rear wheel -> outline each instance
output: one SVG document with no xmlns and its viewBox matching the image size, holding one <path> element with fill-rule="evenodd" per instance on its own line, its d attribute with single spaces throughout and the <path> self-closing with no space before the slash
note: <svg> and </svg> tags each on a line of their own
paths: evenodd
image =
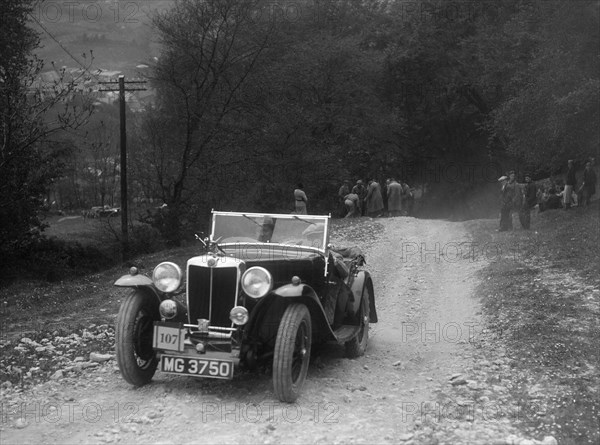
<svg viewBox="0 0 600 445">
<path fill-rule="evenodd" d="M 160 319 L 157 301 L 136 290 L 125 299 L 121 305 L 116 322 L 116 336 L 115 341 L 117 362 L 122 375 L 125 380 L 133 385 L 140 386 L 150 382 L 157 368 L 158 358 L 152 346 L 153 336 L 153 323 Z"/>
<path fill-rule="evenodd" d="M 356 358 L 364 355 L 367 346 L 369 326 L 370 308 L 370 296 L 371 298 L 369 287 L 365 285 L 363 289 L 361 300 L 361 305 L 359 311 L 359 317 L 360 327 L 357 335 L 345 343 L 345 349 L 347 357 L 352 358 Z"/>
<path fill-rule="evenodd" d="M 306 306 L 302 304 L 291 304 L 286 309 L 280 323 L 275 346 L 273 366 L 273 380 L 275 393 L 282 402 L 294 402 L 299 396 L 307 374 L 309 364 L 312 336 L 312 331 L 310 314 Z"/>
</svg>

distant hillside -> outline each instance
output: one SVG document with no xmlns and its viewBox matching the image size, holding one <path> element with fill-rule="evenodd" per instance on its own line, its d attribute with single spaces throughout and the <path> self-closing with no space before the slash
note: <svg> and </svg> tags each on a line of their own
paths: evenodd
<svg viewBox="0 0 600 445">
<path fill-rule="evenodd" d="M 156 0 L 138 2 L 109 0 L 111 1 L 77 2 L 63 1 L 43 2 L 37 7 L 32 20 L 32 27 L 40 32 L 41 46 L 37 54 L 46 64 L 48 70 L 52 61 L 58 67 L 77 67 L 76 59 L 87 66 L 90 62 L 90 50 L 93 54 L 92 69 L 119 70 L 130 76 L 137 75 L 136 65 L 143 63 L 159 55 L 159 45 L 153 35 L 150 25 L 150 18 L 153 13 L 168 8 L 173 4 L 172 0 Z"/>
</svg>

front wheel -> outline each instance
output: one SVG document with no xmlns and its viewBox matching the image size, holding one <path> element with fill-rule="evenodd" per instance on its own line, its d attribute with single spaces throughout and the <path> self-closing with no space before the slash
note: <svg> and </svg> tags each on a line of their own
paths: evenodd
<svg viewBox="0 0 600 445">
<path fill-rule="evenodd" d="M 350 358 L 356 358 L 364 355 L 367 347 L 370 315 L 370 291 L 368 286 L 365 286 L 362 293 L 360 309 L 359 310 L 359 320 L 360 326 L 357 335 L 345 343 L 346 356 Z"/>
<path fill-rule="evenodd" d="M 141 386 L 151 381 L 157 367 L 158 359 L 152 345 L 153 337 L 153 324 L 160 319 L 158 308 L 158 304 L 155 299 L 136 290 L 127 297 L 121 305 L 116 322 L 116 335 L 115 342 L 117 363 L 124 379 L 135 386 Z"/>
<path fill-rule="evenodd" d="M 310 314 L 306 306 L 302 304 L 291 304 L 286 309 L 279 325 L 275 347 L 273 366 L 273 379 L 275 395 L 283 402 L 294 402 L 299 396 L 307 374 L 309 364 L 312 336 L 312 331 Z"/>
</svg>

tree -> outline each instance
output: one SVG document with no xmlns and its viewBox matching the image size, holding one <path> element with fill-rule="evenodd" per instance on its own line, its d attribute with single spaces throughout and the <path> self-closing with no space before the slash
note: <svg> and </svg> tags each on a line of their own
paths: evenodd
<svg viewBox="0 0 600 445">
<path fill-rule="evenodd" d="M 597 56 L 600 28 L 598 2 L 582 1 L 570 3 L 538 0 L 526 6 L 519 7 L 501 29 L 506 47 L 511 49 L 504 54 L 505 61 L 525 59 L 527 63 L 516 63 L 505 70 L 510 74 L 505 100 L 490 114 L 491 137 L 505 146 L 508 151 L 524 160 L 535 169 L 550 173 L 566 165 L 566 159 L 584 160 L 598 153 L 600 109 L 600 61 Z"/>
<path fill-rule="evenodd" d="M 187 187 L 191 175 L 202 171 L 202 164 L 211 154 L 232 146 L 232 136 L 230 132 L 243 108 L 243 90 L 250 83 L 260 59 L 273 37 L 269 23 L 254 22 L 252 14 L 257 1 L 209 0 L 202 2 L 182 0 L 165 13 L 154 17 L 153 22 L 161 38 L 163 50 L 155 69 L 152 80 L 158 92 L 157 111 L 148 115 L 144 145 L 147 152 L 147 168 L 153 170 L 164 201 L 168 204 L 170 223 L 170 240 L 177 244 L 180 238 L 180 225 L 190 199 L 198 195 Z"/>
<path fill-rule="evenodd" d="M 36 2 L 28 0 L 7 0 L 0 3 L 0 55 L 0 152 L 0 251 L 11 252 L 18 248 L 42 227 L 38 214 L 49 186 L 60 174 L 63 155 L 62 148 L 47 143 L 49 134 L 68 127 L 73 128 L 83 123 L 87 114 L 81 110 L 86 109 L 86 101 L 75 93 L 75 83 L 66 79 L 64 73 L 59 73 L 58 78 L 51 82 L 41 83 L 39 76 L 44 63 L 31 54 L 39 45 L 39 35 L 30 27 L 28 20 Z"/>
</svg>

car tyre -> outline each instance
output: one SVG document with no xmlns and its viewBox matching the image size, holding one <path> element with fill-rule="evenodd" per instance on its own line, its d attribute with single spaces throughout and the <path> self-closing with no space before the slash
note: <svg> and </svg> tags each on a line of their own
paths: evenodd
<svg viewBox="0 0 600 445">
<path fill-rule="evenodd" d="M 278 330 L 275 347 L 273 366 L 273 379 L 275 395 L 283 402 L 294 402 L 299 396 L 307 374 L 309 363 L 312 338 L 312 330 L 310 312 L 304 304 L 291 304 L 286 309 L 281 320 Z"/>
<path fill-rule="evenodd" d="M 364 355 L 367 347 L 369 327 L 370 305 L 370 297 L 371 299 L 370 291 L 368 286 L 364 286 L 361 299 L 360 314 L 359 312 L 360 322 L 360 327 L 357 335 L 345 343 L 345 350 L 347 358 L 356 358 Z"/>
<path fill-rule="evenodd" d="M 116 321 L 116 336 L 115 341 L 117 362 L 122 375 L 127 382 L 137 386 L 141 386 L 150 382 L 156 370 L 158 363 L 157 355 L 152 346 L 153 336 L 153 324 L 160 319 L 157 301 L 139 291 L 134 291 L 122 302 Z"/>
</svg>

